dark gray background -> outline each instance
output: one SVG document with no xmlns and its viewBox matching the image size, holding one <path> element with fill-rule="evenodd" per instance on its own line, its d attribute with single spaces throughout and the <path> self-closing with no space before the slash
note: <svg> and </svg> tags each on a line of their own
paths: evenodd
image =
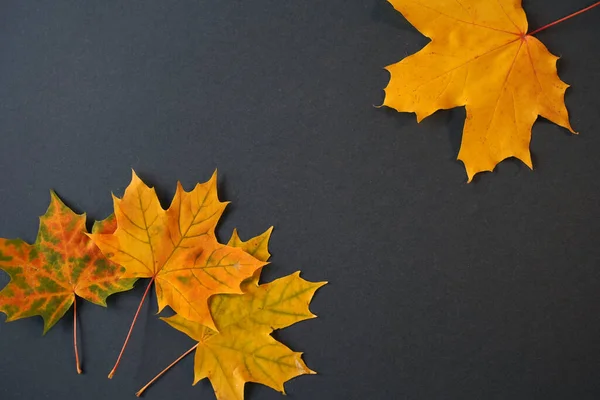
<svg viewBox="0 0 600 400">
<path fill-rule="evenodd" d="M 219 169 L 221 199 L 232 201 L 218 231 L 224 241 L 235 226 L 247 238 L 273 225 L 272 262 L 263 275 L 268 281 L 300 269 L 306 279 L 331 281 L 315 298 L 312 308 L 320 317 L 276 334 L 285 344 L 304 353 L 307 364 L 321 375 L 296 378 L 285 386 L 291 399 L 600 399 L 600 220 L 599 54 L 600 8 L 537 35 L 554 53 L 563 57 L 559 64 L 560 77 L 571 85 L 566 100 L 578 138 L 543 120 L 533 129 L 534 172 L 516 160 L 504 161 L 493 173 L 481 174 L 468 186 L 462 164 L 456 160 L 465 110 L 438 112 L 417 126 L 414 116 L 372 107 L 381 102 L 388 75 L 382 68 L 420 49 L 427 41 L 383 0 L 158 1 L 2 1 L 0 13 L 0 236 L 34 239 L 52 187 L 77 210 L 99 220 L 111 212 L 110 191 L 120 195 L 129 181 L 131 166 L 168 201 L 179 178 L 187 188 Z M 145 306 L 119 372 L 112 381 L 106 380 L 145 286 L 141 281 L 134 291 L 112 297 L 107 310 L 87 303 L 80 308 L 84 376 L 74 374 L 71 312 L 43 338 L 41 318 L 33 318 L 0 325 L 0 399 L 132 399 L 140 386 L 194 343 L 156 318 L 155 296 Z M 214 399 L 206 381 L 192 388 L 193 358 L 189 356 L 147 392 L 147 399 Z M 525 5 L 532 29 L 591 4 L 592 0 L 526 0 Z M 284 399 L 276 391 L 249 384 L 247 399 Z M 1 273 L 0 286 L 9 280 Z"/>
</svg>

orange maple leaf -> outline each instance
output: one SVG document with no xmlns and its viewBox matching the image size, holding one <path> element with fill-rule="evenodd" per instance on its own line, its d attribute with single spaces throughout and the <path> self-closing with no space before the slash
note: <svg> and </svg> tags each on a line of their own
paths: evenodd
<svg viewBox="0 0 600 400">
<path fill-rule="evenodd" d="M 7 321 L 39 315 L 44 319 L 44 334 L 74 305 L 74 342 L 77 372 L 81 373 L 77 348 L 77 331 L 76 296 L 102 306 L 106 306 L 106 298 L 111 294 L 131 289 L 136 279 L 123 279 L 124 269 L 106 259 L 100 251 L 86 235 L 86 216 L 76 214 L 70 209 L 52 192 L 51 201 L 46 213 L 40 219 L 38 236 L 34 244 L 29 244 L 19 239 L 0 239 L 0 268 L 10 275 L 11 281 L 0 293 L 0 310 L 8 316 Z M 92 231 L 99 233 L 112 233 L 116 226 L 114 218 L 110 217 L 105 220 L 95 223 Z"/>
<path fill-rule="evenodd" d="M 167 211 L 162 208 L 154 190 L 146 185 L 133 173 L 132 180 L 121 199 L 114 197 L 114 210 L 118 226 L 114 234 L 91 234 L 91 238 L 109 259 L 125 268 L 124 276 L 135 278 L 152 278 L 141 301 L 119 357 L 108 378 L 113 376 L 118 366 L 138 315 L 151 285 L 155 283 L 159 312 L 168 305 L 180 316 L 217 330 L 209 310 L 208 299 L 213 295 L 223 293 L 242 293 L 240 285 L 243 280 L 252 276 L 255 271 L 266 264 L 238 248 L 218 243 L 214 230 L 227 204 L 219 201 L 217 194 L 216 172 L 205 184 L 198 184 L 191 192 L 186 192 L 179 182 L 173 201 Z"/>
<path fill-rule="evenodd" d="M 551 54 L 543 44 L 532 35 L 542 29 L 528 34 L 528 23 L 520 0 L 388 0 L 414 26 L 431 41 L 424 49 L 386 68 L 392 76 L 385 90 L 384 105 L 402 112 L 415 112 L 419 122 L 437 110 L 465 106 L 467 115 L 458 159 L 464 162 L 469 182 L 477 172 L 492 171 L 497 164 L 508 157 L 516 157 L 533 169 L 529 147 L 532 127 L 537 118 L 541 116 L 575 133 L 570 125 L 563 97 L 568 86 L 558 78 L 556 67 L 557 57 Z"/>
</svg>

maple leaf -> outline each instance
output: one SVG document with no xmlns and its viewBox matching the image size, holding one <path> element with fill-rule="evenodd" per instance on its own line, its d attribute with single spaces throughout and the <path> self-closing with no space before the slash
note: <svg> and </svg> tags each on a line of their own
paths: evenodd
<svg viewBox="0 0 600 400">
<path fill-rule="evenodd" d="M 0 268 L 8 273 L 11 279 L 7 286 L 0 292 L 0 310 L 7 315 L 7 321 L 34 316 L 42 316 L 44 323 L 44 335 L 74 304 L 76 310 L 76 296 L 105 307 L 108 295 L 131 289 L 136 279 L 123 279 L 122 274 L 124 269 L 106 259 L 100 251 L 87 236 L 86 218 L 85 214 L 78 215 L 66 206 L 55 193 L 51 191 L 51 202 L 45 214 L 40 219 L 38 236 L 34 244 L 29 244 L 19 239 L 0 239 Z M 106 220 L 94 223 L 93 232 L 112 232 L 116 228 L 114 218 L 110 217 Z M 74 315 L 74 341 L 77 371 L 81 373 L 77 348 L 76 311 Z"/>
<path fill-rule="evenodd" d="M 294 352 L 276 340 L 270 335 L 274 329 L 281 329 L 303 320 L 314 318 L 308 306 L 316 290 L 327 282 L 312 283 L 300 278 L 299 272 L 266 284 L 258 285 L 260 270 L 257 270 L 252 278 L 243 282 L 242 287 L 245 292 L 243 295 L 218 295 L 211 298 L 210 307 L 219 332 L 178 315 L 162 319 L 198 342 L 136 393 L 138 397 L 152 384 L 170 368 L 196 349 L 194 384 L 205 378 L 209 378 L 218 400 L 242 400 L 244 396 L 244 386 L 246 382 L 262 383 L 284 393 L 283 383 L 302 374 L 314 374 L 301 359 L 301 353 Z M 268 249 L 268 243 L 272 230 L 272 226 L 264 233 L 245 242 L 241 240 L 235 230 L 228 243 L 254 255 L 262 261 L 267 261 L 270 256 Z"/>
<path fill-rule="evenodd" d="M 190 192 L 186 192 L 179 182 L 171 205 L 166 211 L 162 208 L 154 190 L 146 185 L 133 172 L 131 183 L 127 188 L 122 199 L 113 196 L 117 228 L 113 234 L 91 234 L 91 238 L 109 259 L 125 268 L 125 277 L 152 278 L 138 308 L 123 347 L 109 378 L 113 376 L 118 366 L 138 315 L 152 283 L 155 283 L 159 313 L 168 305 L 178 314 L 216 330 L 208 305 L 208 298 L 219 293 L 242 293 L 240 285 L 243 280 L 252 276 L 254 272 L 266 264 L 237 248 L 218 243 L 214 230 L 227 204 L 218 200 L 216 172 L 207 183 L 199 184 Z"/>
<path fill-rule="evenodd" d="M 477 172 L 492 171 L 497 164 L 508 157 L 516 157 L 532 168 L 530 151 L 531 129 L 539 115 L 575 133 L 570 125 L 564 97 L 568 85 L 559 79 L 556 68 L 557 57 L 551 54 L 543 44 L 532 35 L 541 29 L 528 34 L 528 23 L 520 0 L 388 0 L 414 26 L 432 41 L 420 51 L 387 68 L 391 77 L 385 92 L 384 105 L 402 112 L 415 112 L 419 122 L 437 110 L 465 106 L 467 114 L 458 159 L 464 162 L 469 182 Z"/>
<path fill-rule="evenodd" d="M 313 283 L 303 280 L 297 273 L 263 285 L 248 283 L 245 287 L 246 293 L 242 295 L 223 295 L 215 296 L 211 303 L 211 310 L 219 330 L 215 331 L 210 328 L 186 319 L 178 315 L 163 319 L 173 327 L 185 333 L 200 344 L 196 347 L 194 384 L 206 377 L 210 380 L 218 400 L 242 400 L 244 396 L 244 383 L 249 382 L 260 383 L 284 393 L 283 383 L 299 375 L 316 373 L 306 366 L 301 357 L 301 353 L 294 352 L 270 335 L 273 330 L 287 327 L 297 322 L 316 317 L 307 308 L 315 291 L 326 283 Z"/>
</svg>

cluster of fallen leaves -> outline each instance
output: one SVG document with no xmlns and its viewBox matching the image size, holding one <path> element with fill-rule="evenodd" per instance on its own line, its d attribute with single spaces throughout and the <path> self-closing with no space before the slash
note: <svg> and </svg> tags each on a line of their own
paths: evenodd
<svg viewBox="0 0 600 400">
<path fill-rule="evenodd" d="M 493 170 L 498 163 L 509 157 L 516 157 L 533 169 L 529 148 L 532 127 L 537 118 L 541 116 L 575 133 L 570 125 L 564 97 L 568 85 L 561 81 L 557 74 L 556 63 L 558 59 L 533 35 L 554 24 L 549 24 L 528 34 L 527 18 L 519 0 L 388 0 L 412 25 L 431 40 L 422 50 L 386 68 L 392 77 L 385 91 L 384 105 L 402 112 L 415 112 L 419 122 L 438 110 L 465 106 L 467 114 L 458 159 L 464 163 L 469 181 L 479 172 Z M 596 3 L 574 15 L 600 5 Z"/>
<path fill-rule="evenodd" d="M 218 200 L 216 173 L 207 181 L 187 193 L 179 183 L 169 209 L 163 209 L 153 188 L 149 187 L 134 174 L 122 198 L 114 198 L 114 215 L 103 221 L 95 223 L 91 234 L 86 231 L 86 216 L 74 213 L 53 192 L 47 213 L 41 217 L 37 241 L 31 245 L 21 240 L 0 239 L 0 267 L 10 275 L 11 281 L 0 293 L 0 310 L 7 315 L 7 321 L 33 316 L 42 316 L 45 333 L 74 305 L 74 342 L 77 370 L 81 374 L 77 347 L 76 296 L 106 307 L 106 299 L 109 295 L 131 289 L 138 278 L 151 278 L 137 311 L 120 355 L 109 377 L 114 375 L 132 332 L 138 314 L 151 287 L 155 287 L 159 312 L 168 306 L 177 314 L 164 320 L 172 327 L 183 332 L 198 342 L 190 351 L 196 350 L 194 383 L 207 377 L 210 381 L 219 400 L 243 399 L 245 382 L 258 382 L 282 392 L 284 382 L 299 375 L 315 373 L 304 364 L 301 356 L 273 338 L 270 333 L 300 321 L 315 317 L 309 310 L 309 304 L 316 290 L 326 283 L 310 283 L 296 273 L 265 284 L 259 284 L 260 273 L 269 258 L 268 243 L 272 229 L 247 241 L 242 241 L 235 230 L 227 245 L 219 243 L 215 234 L 215 228 L 227 204 Z"/>
<path fill-rule="evenodd" d="M 301 356 L 273 338 L 270 333 L 315 316 L 309 311 L 309 304 L 316 290 L 324 284 L 305 281 L 296 273 L 265 284 L 259 284 L 260 273 L 269 258 L 268 243 L 272 229 L 247 241 L 242 241 L 235 230 L 228 244 L 218 243 L 215 228 L 227 204 L 218 200 L 216 175 L 187 193 L 179 183 L 169 209 L 163 209 L 155 192 L 134 174 L 122 198 L 114 198 L 114 215 L 94 224 L 91 234 L 87 232 L 85 214 L 77 215 L 53 193 L 47 212 L 40 219 L 39 232 L 35 243 L 29 244 L 19 239 L 0 239 L 0 266 L 12 279 L 0 292 L 0 310 L 7 315 L 7 321 L 34 316 L 43 317 L 45 334 L 72 306 L 74 310 L 73 336 L 77 371 L 81 373 L 77 344 L 77 297 L 105 307 L 107 296 L 131 289 L 138 278 L 149 278 L 149 283 L 138 308 L 117 361 L 108 378 L 113 376 L 120 362 L 147 294 L 155 286 L 159 312 L 169 305 L 176 315 L 163 319 L 167 324 L 193 338 L 198 343 L 177 360 L 195 350 L 195 383 L 205 378 L 209 379 L 219 400 L 243 400 L 245 382 L 257 382 L 282 392 L 285 381 L 300 375 L 314 373 L 304 363 Z M 567 85 L 558 78 L 556 67 L 557 58 L 533 35 L 554 23 L 530 33 L 520 0 L 389 0 L 416 28 L 432 40 L 424 49 L 387 68 L 391 75 L 383 105 L 405 112 L 415 112 L 419 122 L 438 110 L 465 106 L 467 114 L 459 157 L 464 163 L 469 181 L 479 172 L 492 171 L 497 164 L 508 157 L 516 157 L 532 168 L 529 146 L 533 123 L 541 116 L 573 132 L 564 101 Z M 141 394 L 163 371 L 136 394 Z M 598 6 L 600 1 L 582 11 Z"/>
</svg>

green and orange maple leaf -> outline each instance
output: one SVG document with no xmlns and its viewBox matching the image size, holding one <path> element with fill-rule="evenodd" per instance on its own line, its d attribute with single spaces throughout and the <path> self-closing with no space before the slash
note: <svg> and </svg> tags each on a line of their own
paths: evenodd
<svg viewBox="0 0 600 400">
<path fill-rule="evenodd" d="M 186 192 L 179 182 L 173 201 L 167 211 L 162 208 L 154 190 L 146 186 L 133 171 L 132 180 L 121 199 L 114 197 L 114 211 L 118 227 L 113 234 L 91 234 L 91 238 L 109 259 L 125 268 L 124 276 L 134 278 L 152 278 L 134 318 L 134 323 L 152 283 L 155 282 L 159 312 L 168 306 L 181 316 L 216 330 L 208 305 L 208 299 L 215 294 L 226 293 L 241 293 L 240 283 L 266 264 L 238 248 L 218 243 L 215 233 L 215 228 L 227 204 L 218 200 L 216 172 L 208 182 L 197 185 L 191 192 Z M 133 328 L 132 324 L 120 355 L 109 377 L 114 375 Z"/>
<path fill-rule="evenodd" d="M 11 279 L 7 286 L 0 292 L 0 310 L 7 315 L 7 321 L 34 316 L 42 316 L 44 323 L 44 334 L 74 305 L 76 308 L 76 296 L 105 307 L 108 295 L 131 289 L 136 279 L 124 279 L 122 275 L 124 269 L 106 259 L 100 251 L 87 236 L 86 218 L 85 214 L 79 215 L 70 210 L 52 191 L 50 204 L 45 214 L 40 218 L 39 231 L 35 243 L 29 244 L 19 239 L 0 239 L 0 268 L 8 273 Z M 106 220 L 94 223 L 93 232 L 99 233 L 111 233 L 116 227 L 114 218 L 110 217 Z M 78 373 L 80 373 L 76 341 L 76 311 L 74 317 L 74 339 Z"/>
<path fill-rule="evenodd" d="M 532 127 L 537 118 L 541 116 L 575 133 L 570 125 L 564 97 L 568 85 L 561 81 L 557 74 L 556 65 L 557 57 L 551 54 L 543 44 L 532 35 L 540 30 L 529 33 L 526 16 L 519 0 L 388 0 L 414 26 L 432 41 L 420 51 L 387 68 L 391 77 L 385 92 L 384 105 L 402 112 L 415 112 L 419 121 L 439 110 L 465 106 L 467 115 L 458 159 L 464 162 L 469 182 L 477 172 L 492 171 L 497 164 L 508 157 L 516 157 L 533 169 L 529 148 Z"/>
<path fill-rule="evenodd" d="M 162 319 L 178 330 L 199 342 L 178 359 L 175 363 L 194 350 L 196 351 L 194 369 L 195 373 L 194 384 L 205 378 L 209 379 L 218 400 L 243 400 L 245 383 L 250 382 L 260 383 L 284 393 L 284 382 L 300 375 L 316 373 L 307 367 L 301 357 L 302 353 L 295 352 L 276 340 L 271 335 L 273 330 L 285 328 L 295 323 L 316 317 L 310 311 L 308 307 L 314 293 L 327 282 L 312 283 L 300 278 L 299 272 L 279 279 L 267 284 L 258 285 L 260 269 L 251 278 L 243 282 L 242 287 L 244 294 L 238 295 L 225 294 L 213 296 L 210 302 L 210 309 L 218 331 L 178 315 Z M 262 234 L 243 243 L 235 230 L 228 244 L 239 247 L 264 262 L 269 258 L 268 243 L 272 228 Z M 137 393 L 139 397 L 165 370 Z"/>
</svg>

